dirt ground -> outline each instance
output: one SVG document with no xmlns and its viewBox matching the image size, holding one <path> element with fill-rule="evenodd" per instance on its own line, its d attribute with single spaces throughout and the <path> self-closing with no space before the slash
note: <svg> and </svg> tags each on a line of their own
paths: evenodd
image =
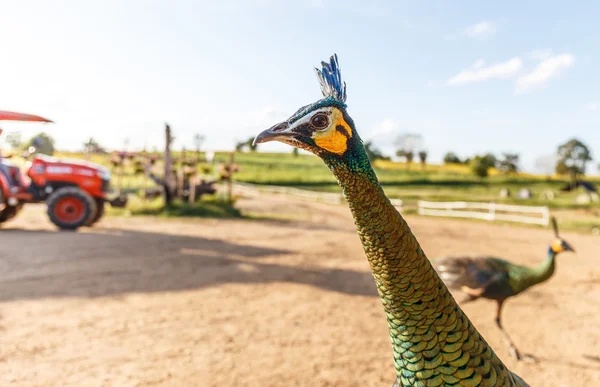
<svg viewBox="0 0 600 387">
<path fill-rule="evenodd" d="M 151 218 L 106 218 L 97 227 L 76 232 L 56 232 L 46 219 L 42 207 L 30 206 L 20 218 L 4 225 L 0 233 L 0 386 L 283 386 L 390 386 L 393 379 L 392 355 L 384 315 L 347 207 L 292 201 L 278 196 L 240 202 L 241 208 L 268 216 L 276 213 L 280 220 L 158 220 Z M 517 363 L 509 357 L 493 321 L 494 304 L 484 300 L 465 305 L 464 310 L 509 367 L 535 386 L 600 386 L 600 238 L 564 232 L 564 236 L 577 250 L 577 254 L 559 256 L 557 273 L 549 281 L 506 303 L 504 314 L 505 326 L 521 350 L 539 357 L 539 364 Z M 551 231 L 412 216 L 408 221 L 429 257 L 448 254 L 477 253 L 494 254 L 532 265 L 544 259 Z"/>
</svg>

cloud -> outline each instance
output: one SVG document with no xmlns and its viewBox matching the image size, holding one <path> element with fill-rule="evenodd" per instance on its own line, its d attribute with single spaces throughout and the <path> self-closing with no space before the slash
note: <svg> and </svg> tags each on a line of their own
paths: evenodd
<svg viewBox="0 0 600 387">
<path fill-rule="evenodd" d="M 552 49 L 539 49 L 541 50 L 536 50 L 532 51 L 529 55 L 529 58 L 535 60 L 544 60 L 549 58 L 555 55 Z"/>
<path fill-rule="evenodd" d="M 524 93 L 543 86 L 551 79 L 556 77 L 565 70 L 573 66 L 575 59 L 572 54 L 562 54 L 558 55 L 555 55 L 541 61 L 530 73 L 523 75 L 517 79 L 515 93 Z"/>
<path fill-rule="evenodd" d="M 483 60 L 477 60 L 470 68 L 463 70 L 456 75 L 447 80 L 446 84 L 452 86 L 484 81 L 491 79 L 507 79 L 512 77 L 522 69 L 523 62 L 519 57 L 515 57 L 504 62 L 490 65 L 486 67 Z"/>
<path fill-rule="evenodd" d="M 591 111 L 600 111 L 600 102 L 590 102 L 586 104 L 585 103 L 584 107 L 586 110 Z"/>
<path fill-rule="evenodd" d="M 466 28 L 462 33 L 462 35 L 472 39 L 484 40 L 489 38 L 495 34 L 496 30 L 496 23 L 489 21 L 482 21 Z"/>
<path fill-rule="evenodd" d="M 457 40 L 463 38 L 478 40 L 486 40 L 492 37 L 496 32 L 497 28 L 495 23 L 491 21 L 482 21 L 475 24 L 451 34 L 446 35 L 444 38 L 447 40 Z"/>
<path fill-rule="evenodd" d="M 481 68 L 485 65 L 485 61 L 482 59 L 478 59 L 480 60 L 475 61 L 473 65 L 471 66 L 475 69 L 479 69 Z"/>
<path fill-rule="evenodd" d="M 374 137 L 376 136 L 388 134 L 396 132 L 401 126 L 393 119 L 387 118 L 373 127 L 370 132 L 370 137 Z"/>
</svg>

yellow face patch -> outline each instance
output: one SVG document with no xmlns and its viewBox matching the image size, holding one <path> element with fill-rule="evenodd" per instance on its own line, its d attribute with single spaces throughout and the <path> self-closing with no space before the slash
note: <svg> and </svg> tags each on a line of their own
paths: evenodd
<svg viewBox="0 0 600 387">
<path fill-rule="evenodd" d="M 559 239 L 555 239 L 551 244 L 551 246 L 552 250 L 556 253 L 559 253 L 563 251 L 562 243 Z"/>
<path fill-rule="evenodd" d="M 317 146 L 330 152 L 341 155 L 346 151 L 348 139 L 352 137 L 352 131 L 350 127 L 344 119 L 342 113 L 337 109 L 332 109 L 330 117 L 331 123 L 327 129 L 323 131 L 314 132 L 313 138 Z"/>
</svg>

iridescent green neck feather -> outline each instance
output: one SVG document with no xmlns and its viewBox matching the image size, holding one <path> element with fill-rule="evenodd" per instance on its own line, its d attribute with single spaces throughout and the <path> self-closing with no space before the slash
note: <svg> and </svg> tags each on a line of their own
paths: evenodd
<svg viewBox="0 0 600 387">
<path fill-rule="evenodd" d="M 393 350 L 396 373 L 401 386 L 437 386 L 455 384 L 466 386 L 526 386 L 523 382 L 506 368 L 459 307 L 432 267 L 406 222 L 385 195 L 370 164 L 359 137 L 355 135 L 344 157 L 322 157 L 338 179 L 353 215 L 355 224 L 371 268 L 387 319 Z"/>
<path fill-rule="evenodd" d="M 537 266 L 532 268 L 520 266 L 516 266 L 510 271 L 511 285 L 516 295 L 530 287 L 545 281 L 549 279 L 553 275 L 555 270 L 556 254 L 552 249 L 549 249 L 547 258 Z"/>
</svg>

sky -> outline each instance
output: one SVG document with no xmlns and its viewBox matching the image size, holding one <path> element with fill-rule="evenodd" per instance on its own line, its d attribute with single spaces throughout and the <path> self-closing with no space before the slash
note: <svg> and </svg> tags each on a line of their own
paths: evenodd
<svg viewBox="0 0 600 387">
<path fill-rule="evenodd" d="M 312 67 L 337 52 L 348 93 L 348 111 L 364 141 L 371 140 L 389 154 L 394 152 L 394 141 L 400 134 L 419 133 L 433 163 L 441 161 L 445 152 L 452 151 L 463 157 L 485 152 L 520 152 L 524 170 L 534 170 L 540 159 L 551 157 L 559 144 L 574 136 L 587 143 L 600 159 L 600 25 L 597 21 L 599 2 L 517 1 L 494 2 L 439 0 L 423 1 L 291 0 L 149 1 L 14 1 L 0 0 L 0 109 L 39 114 L 55 121 L 53 125 L 0 122 L 5 132 L 22 131 L 24 138 L 43 130 L 54 136 L 58 148 L 76 150 L 91 135 L 107 148 L 132 150 L 164 146 L 164 123 L 169 122 L 176 136 L 175 147 L 194 148 L 194 134 L 205 135 L 204 149 L 225 150 L 290 116 L 298 108 L 322 97 Z M 261 151 L 291 151 L 284 144 L 260 144 Z"/>
</svg>

